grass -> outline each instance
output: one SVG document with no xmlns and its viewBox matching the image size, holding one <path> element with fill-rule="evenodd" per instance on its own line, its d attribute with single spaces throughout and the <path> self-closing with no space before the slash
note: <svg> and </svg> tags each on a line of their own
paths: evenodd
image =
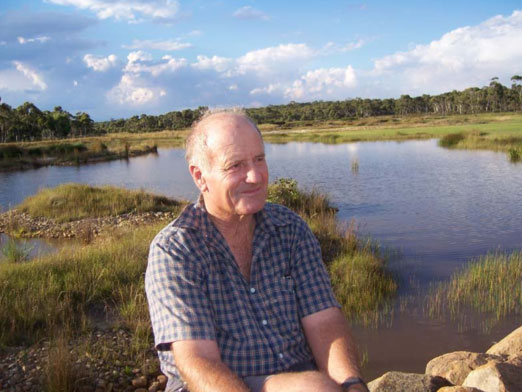
<svg viewBox="0 0 522 392">
<path fill-rule="evenodd" d="M 327 197 L 323 194 L 314 191 L 306 192 L 299 189 L 295 180 L 287 179 L 280 179 L 269 187 L 269 201 L 285 205 L 299 213 L 307 222 L 318 239 L 321 246 L 322 255 L 328 270 L 336 297 L 340 303 L 346 316 L 353 321 L 359 322 L 365 325 L 376 325 L 379 321 L 397 290 L 397 284 L 386 268 L 385 260 L 380 253 L 378 247 L 370 241 L 362 241 L 357 238 L 352 227 L 345 230 L 341 229 L 335 217 L 336 211 L 330 204 Z"/>
<path fill-rule="evenodd" d="M 0 250 L 3 256 L 3 260 L 0 259 L 0 261 L 11 263 L 19 263 L 27 261 L 33 248 L 25 244 L 21 244 L 16 241 L 10 237 Z"/>
<path fill-rule="evenodd" d="M 154 195 L 143 191 L 135 191 L 118 188 L 112 186 L 94 187 L 88 185 L 71 183 L 60 185 L 54 188 L 47 188 L 34 195 L 29 197 L 17 206 L 18 210 L 34 217 L 42 217 L 54 219 L 58 222 L 65 222 L 79 219 L 119 215 L 131 212 L 168 211 L 177 209 L 181 203 L 166 197 Z"/>
<path fill-rule="evenodd" d="M 16 143 L 9 143 L 0 145 L 0 170 L 13 170 L 50 165 L 74 165 L 118 159 L 127 159 L 134 156 L 157 152 L 157 145 L 153 143 L 147 143 L 135 138 L 132 142 L 127 138 L 120 135 L 116 137 L 95 137 L 80 139 L 69 139 L 65 141 L 47 141 Z"/>
<path fill-rule="evenodd" d="M 469 263 L 466 267 L 452 276 L 449 282 L 442 283 L 428 296 L 427 309 L 430 316 L 439 317 L 449 314 L 452 318 L 457 319 L 471 310 L 487 316 L 490 320 L 497 321 L 504 317 L 511 315 L 520 315 L 522 307 L 522 251 L 516 251 L 510 254 L 500 253 L 493 253 L 482 257 Z"/>
</svg>

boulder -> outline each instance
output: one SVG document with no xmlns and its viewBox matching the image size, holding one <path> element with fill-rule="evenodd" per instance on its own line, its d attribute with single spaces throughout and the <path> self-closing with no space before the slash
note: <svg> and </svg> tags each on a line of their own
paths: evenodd
<svg viewBox="0 0 522 392">
<path fill-rule="evenodd" d="M 522 368 L 522 355 L 518 356 L 515 356 L 510 358 L 507 362 L 515 366 Z M 522 372 L 522 369 L 521 370 Z"/>
<path fill-rule="evenodd" d="M 368 384 L 369 392 L 437 392 L 441 387 L 453 385 L 448 381 L 441 377 L 419 374 L 395 372 L 388 372 L 379 378 L 374 380 Z"/>
<path fill-rule="evenodd" d="M 522 391 L 522 372 L 520 368 L 508 363 L 499 363 L 491 362 L 474 370 L 468 375 L 463 384 L 463 386 L 477 388 L 485 392 L 518 392 Z"/>
<path fill-rule="evenodd" d="M 444 387 L 438 390 L 437 392 L 484 392 L 480 390 L 472 387 L 454 386 L 450 387 Z"/>
<path fill-rule="evenodd" d="M 462 385 L 462 384 L 469 373 L 473 370 L 491 361 L 501 362 L 502 358 L 498 356 L 480 353 L 467 352 L 463 351 L 456 352 L 445 354 L 431 360 L 427 365 L 426 370 L 426 374 L 430 375 L 443 377 L 455 385 Z"/>
<path fill-rule="evenodd" d="M 499 355 L 507 357 L 520 356 L 522 355 L 522 326 L 510 333 L 510 334 L 494 345 L 487 351 L 487 354 Z"/>
</svg>

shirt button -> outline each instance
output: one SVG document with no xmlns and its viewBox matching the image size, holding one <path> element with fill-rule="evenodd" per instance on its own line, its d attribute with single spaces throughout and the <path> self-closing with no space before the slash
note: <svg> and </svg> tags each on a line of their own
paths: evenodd
<svg viewBox="0 0 522 392">
<path fill-rule="evenodd" d="M 284 357 L 284 354 L 283 353 L 279 353 L 279 358 L 283 359 L 282 358 Z"/>
<path fill-rule="evenodd" d="M 268 322 L 265 318 L 263 321 L 262 319 L 262 323 L 263 325 L 267 325 L 268 323 Z"/>
<path fill-rule="evenodd" d="M 257 290 L 253 287 L 252 288 L 251 286 L 250 291 L 253 295 L 256 291 Z"/>
</svg>

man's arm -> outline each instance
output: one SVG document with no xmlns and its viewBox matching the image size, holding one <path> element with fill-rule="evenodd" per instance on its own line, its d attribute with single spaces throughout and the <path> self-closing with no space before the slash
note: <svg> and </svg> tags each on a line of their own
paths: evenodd
<svg viewBox="0 0 522 392">
<path fill-rule="evenodd" d="M 227 392 L 232 391 L 247 392 L 250 390 L 243 381 L 222 362 L 218 346 L 214 340 L 182 340 L 173 343 L 171 349 L 175 360 L 176 366 L 191 392 L 207 392 L 220 391 Z"/>
<path fill-rule="evenodd" d="M 340 309 L 332 307 L 307 316 L 302 319 L 303 328 L 308 342 L 319 370 L 323 371 L 332 379 L 339 384 L 343 383 L 348 377 L 361 377 L 361 374 L 358 363 L 358 352 L 355 344 L 350 332 L 348 324 Z M 367 391 L 362 385 L 350 387 L 350 391 Z"/>
</svg>

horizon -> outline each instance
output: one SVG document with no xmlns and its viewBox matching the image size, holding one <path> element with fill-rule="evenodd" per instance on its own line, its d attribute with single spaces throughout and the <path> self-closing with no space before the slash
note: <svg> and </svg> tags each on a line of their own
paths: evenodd
<svg viewBox="0 0 522 392">
<path fill-rule="evenodd" d="M 239 106 L 249 108 L 319 101 L 340 101 L 358 98 L 381 99 L 427 94 L 432 95 L 486 85 L 496 76 L 503 85 L 510 86 L 510 77 L 522 74 L 522 11 L 519 3 L 514 1 L 496 3 L 484 1 L 440 2 L 419 6 L 414 2 L 405 0 L 392 4 L 383 1 L 365 2 L 336 1 L 320 4 L 309 2 L 235 1 L 230 4 L 215 2 L 156 0 L 152 1 L 102 0 L 3 0 L 0 9 L 0 98 L 14 108 L 27 100 L 43 110 L 52 110 L 56 105 L 71 113 L 86 112 L 97 122 L 143 114 L 156 115 L 202 106 L 215 107 Z"/>
</svg>

